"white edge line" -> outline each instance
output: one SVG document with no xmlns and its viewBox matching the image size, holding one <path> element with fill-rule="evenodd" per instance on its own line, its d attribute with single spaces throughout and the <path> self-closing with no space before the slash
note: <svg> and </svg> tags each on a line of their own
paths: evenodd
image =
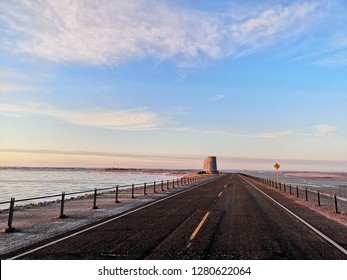
<svg viewBox="0 0 347 280">
<path fill-rule="evenodd" d="M 21 257 L 37 251 L 55 244 L 85 232 L 103 225 L 123 217 L 136 212 L 143 209 L 156 204 L 167 199 L 174 197 L 181 194 L 195 189 L 203 186 L 213 181 L 214 180 L 210 180 L 200 185 L 193 187 L 163 198 L 145 205 L 113 218 L 95 225 L 80 231 L 74 233 L 59 239 L 46 244 L 18 255 L 12 257 L 7 260 L 14 260 Z"/>
<path fill-rule="evenodd" d="M 241 175 L 241 178 L 252 186 L 257 190 L 270 199 L 290 214 L 301 222 L 309 228 L 327 241 L 338 249 L 342 252 L 347 255 L 347 250 L 328 237 L 317 229 L 304 220 L 293 212 L 268 195 L 253 184 L 243 177 Z"/>
</svg>

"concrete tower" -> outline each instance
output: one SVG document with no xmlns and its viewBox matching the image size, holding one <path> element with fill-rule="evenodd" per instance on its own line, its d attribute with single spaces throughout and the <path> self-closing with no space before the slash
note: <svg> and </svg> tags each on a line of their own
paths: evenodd
<svg viewBox="0 0 347 280">
<path fill-rule="evenodd" d="M 218 173 L 217 166 L 217 161 L 215 156 L 208 156 L 204 161 L 203 171 L 209 174 L 216 173 Z"/>
</svg>

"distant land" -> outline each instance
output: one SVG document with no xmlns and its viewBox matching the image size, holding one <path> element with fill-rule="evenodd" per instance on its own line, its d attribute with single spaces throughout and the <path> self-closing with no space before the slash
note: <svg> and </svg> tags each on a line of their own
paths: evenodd
<svg viewBox="0 0 347 280">
<path fill-rule="evenodd" d="M 201 171 L 197 169 L 172 169 L 150 168 L 120 168 L 116 167 L 108 168 L 99 168 L 77 167 L 27 167 L 9 166 L 7 167 L 0 167 L 0 170 L 16 170 L 14 169 L 21 170 L 41 170 L 39 171 L 45 170 L 49 171 L 50 170 L 55 171 L 59 170 L 63 171 L 65 170 L 72 171 L 85 170 L 101 172 L 134 172 L 157 173 L 165 173 L 178 174 L 196 172 Z"/>
<path fill-rule="evenodd" d="M 347 172 L 284 172 L 282 173 L 288 176 L 304 177 L 315 178 L 334 178 L 343 179 L 347 179 Z"/>
</svg>

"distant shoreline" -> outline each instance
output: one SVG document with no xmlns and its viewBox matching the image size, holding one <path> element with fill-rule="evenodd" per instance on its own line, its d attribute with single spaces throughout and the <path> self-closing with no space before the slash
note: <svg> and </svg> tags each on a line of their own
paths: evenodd
<svg viewBox="0 0 347 280">
<path fill-rule="evenodd" d="M 339 172 L 282 172 L 287 176 L 301 177 L 312 178 L 330 178 L 343 179 L 347 179 L 347 173 Z"/>
<path fill-rule="evenodd" d="M 5 167 L 0 167 L 0 170 L 35 170 L 44 171 L 42 170 L 51 171 L 86 171 L 109 172 L 132 172 L 155 173 L 162 173 L 179 174 L 197 172 L 201 170 L 196 169 L 173 169 L 167 168 L 169 169 L 161 168 L 119 168 L 111 167 L 113 168 L 85 167 L 31 167 L 9 166 L 3 166 Z"/>
<path fill-rule="evenodd" d="M 106 168 L 102 169 L 90 169 L 99 172 L 134 172 L 153 173 L 160 173 L 179 174 L 184 174 L 193 172 L 197 172 L 199 170 L 187 169 L 159 169 L 135 168 Z"/>
</svg>

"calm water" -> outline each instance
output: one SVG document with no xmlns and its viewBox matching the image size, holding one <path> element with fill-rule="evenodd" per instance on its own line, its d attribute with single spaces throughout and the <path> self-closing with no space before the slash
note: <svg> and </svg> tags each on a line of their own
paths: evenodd
<svg viewBox="0 0 347 280">
<path fill-rule="evenodd" d="M 0 169 L 0 202 L 8 201 L 13 196 L 16 200 L 41 196 L 62 194 L 60 192 L 72 192 L 93 190 L 95 188 L 104 188 L 119 185 L 124 185 L 165 180 L 179 177 L 179 175 L 170 174 L 170 172 L 166 173 L 129 172 L 102 172 L 86 169 Z M 5 208 L 5 205 L 0 204 L 0 208 Z"/>
</svg>

